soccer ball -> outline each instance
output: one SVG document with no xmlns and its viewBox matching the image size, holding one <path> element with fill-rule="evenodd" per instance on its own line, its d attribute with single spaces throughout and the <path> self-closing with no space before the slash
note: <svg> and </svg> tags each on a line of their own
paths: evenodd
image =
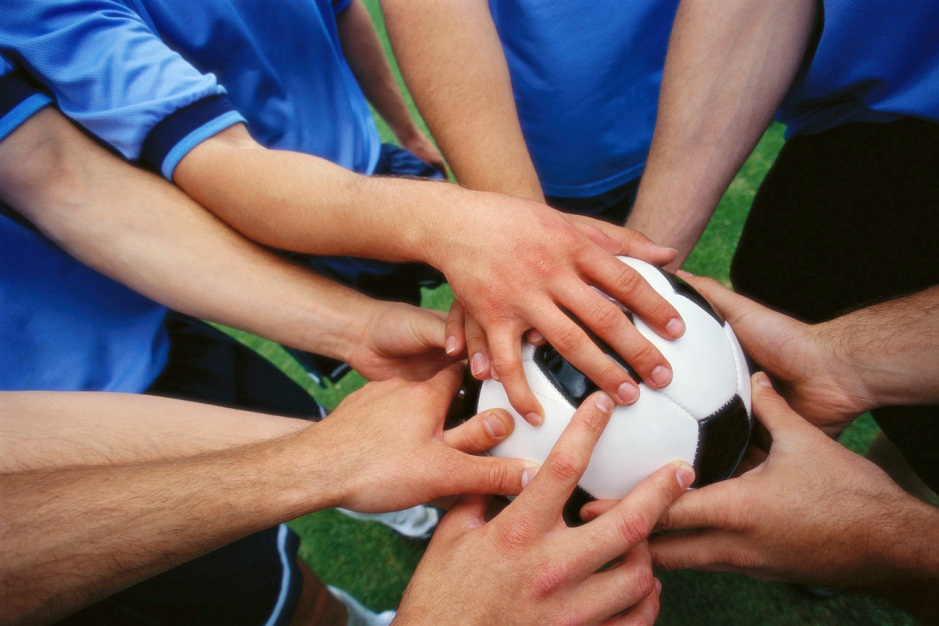
<svg viewBox="0 0 939 626">
<path fill-rule="evenodd" d="M 676 308 L 687 325 L 685 335 L 675 340 L 663 339 L 621 305 L 624 312 L 644 337 L 657 347 L 673 367 L 673 381 L 663 389 L 654 389 L 639 382 L 640 394 L 636 404 L 617 407 L 599 441 L 568 510 L 571 517 L 589 499 L 622 498 L 643 479 L 670 461 L 683 460 L 695 467 L 697 487 L 729 477 L 739 462 L 748 442 L 752 424 L 749 374 L 745 356 L 731 328 L 688 283 L 645 262 L 620 256 Z M 545 410 L 545 421 L 538 427 L 531 426 L 512 409 L 501 383 L 489 379 L 466 390 L 465 403 L 477 412 L 502 407 L 512 414 L 516 423 L 512 434 L 489 452 L 495 456 L 524 459 L 542 463 L 582 401 L 599 388 L 549 345 L 534 346 L 526 342 L 522 348 L 523 367 L 529 384 Z M 605 352 L 639 381 L 638 377 L 610 347 L 593 337 Z"/>
</svg>

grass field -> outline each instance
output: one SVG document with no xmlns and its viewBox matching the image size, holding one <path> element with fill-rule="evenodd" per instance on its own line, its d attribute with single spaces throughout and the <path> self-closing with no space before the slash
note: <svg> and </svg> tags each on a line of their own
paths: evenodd
<svg viewBox="0 0 939 626">
<path fill-rule="evenodd" d="M 914 623 L 912 619 L 884 603 L 866 598 L 842 596 L 824 600 L 810 598 L 791 586 L 751 580 L 740 575 L 693 572 L 663 573 L 662 610 L 658 624 L 784 625 L 803 624 L 823 625 L 880 626 Z M 303 537 L 302 554 L 326 581 L 349 591 L 376 611 L 395 607 L 424 548 L 421 544 L 399 538 L 381 525 L 354 521 L 334 511 L 324 511 L 293 521 L 290 525 Z M 782 128 L 774 127 L 769 130 L 723 198 L 709 226 L 685 267 L 695 274 L 712 276 L 727 284 L 729 262 L 755 190 L 782 144 Z M 235 335 L 265 354 L 330 407 L 335 406 L 344 396 L 362 384 L 362 379 L 353 373 L 331 389 L 316 387 L 281 347 L 235 331 Z M 863 451 L 876 429 L 868 418 L 861 418 L 842 439 L 853 450 Z M 425 296 L 425 305 L 445 309 L 452 295 L 445 286 Z M 377 0 L 365 0 L 381 29 Z M 381 127 L 384 140 L 392 140 L 386 128 Z"/>
</svg>

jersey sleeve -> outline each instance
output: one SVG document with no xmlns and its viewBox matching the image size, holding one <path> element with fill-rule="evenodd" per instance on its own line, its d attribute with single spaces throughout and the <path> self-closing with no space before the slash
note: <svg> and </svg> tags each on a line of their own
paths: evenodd
<svg viewBox="0 0 939 626">
<path fill-rule="evenodd" d="M 334 12 L 337 15 L 345 11 L 351 4 L 352 0 L 332 0 L 332 4 Z"/>
<path fill-rule="evenodd" d="M 163 42 L 143 16 L 117 0 L 4 0 L 0 13 L 0 46 L 49 89 L 61 111 L 130 160 L 140 160 L 170 179 L 177 164 L 194 147 L 224 128 L 245 121 L 225 96 L 225 91 L 213 74 L 200 72 Z"/>
<path fill-rule="evenodd" d="M 0 54 L 0 142 L 35 113 L 50 103 L 52 99 L 45 94 L 41 93 L 37 87 L 27 81 L 22 74 L 18 73 L 14 65 L 7 59 Z"/>
</svg>

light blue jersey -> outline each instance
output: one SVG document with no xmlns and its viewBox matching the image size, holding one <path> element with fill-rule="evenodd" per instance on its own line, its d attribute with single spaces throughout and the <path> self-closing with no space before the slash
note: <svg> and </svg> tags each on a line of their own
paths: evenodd
<svg viewBox="0 0 939 626">
<path fill-rule="evenodd" d="M 140 392 L 148 388 L 165 366 L 169 345 L 163 323 L 166 311 L 163 307 L 86 267 L 19 220 L 14 210 L 0 204 L 0 390 L 107 391 Z M 49 98 L 11 72 L 13 66 L 0 56 L 0 129 L 8 129 L 0 138 L 7 136 L 49 102 Z"/>
<path fill-rule="evenodd" d="M 546 196 L 589 197 L 601 194 L 637 178 L 644 167 L 654 127 L 664 58 L 678 0 L 606 0 L 584 3 L 555 0 L 490 0 L 489 6 L 505 52 L 523 134 Z"/>
<path fill-rule="evenodd" d="M 226 127 L 246 119 L 251 134 L 264 146 L 313 154 L 360 173 L 371 173 L 377 163 L 381 144 L 368 105 L 342 53 L 335 17 L 349 2 L 325 0 L 205 0 L 198 2 L 159 0 L 4 0 L 0 12 L 0 48 L 9 52 L 50 89 L 62 111 L 132 160 L 141 158 L 170 179 L 176 165 L 194 146 Z"/>
</svg>

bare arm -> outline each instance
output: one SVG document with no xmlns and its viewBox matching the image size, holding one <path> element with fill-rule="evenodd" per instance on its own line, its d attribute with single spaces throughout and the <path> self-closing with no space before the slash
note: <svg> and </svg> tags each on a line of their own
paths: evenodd
<svg viewBox="0 0 939 626">
<path fill-rule="evenodd" d="M 679 336 L 684 328 L 676 312 L 642 278 L 615 258 L 616 253 L 647 257 L 672 253 L 652 245 L 637 233 L 609 225 L 599 226 L 572 219 L 541 204 L 502 195 L 470 191 L 455 185 L 357 175 L 312 155 L 261 148 L 239 124 L 199 144 L 180 161 L 174 179 L 186 192 L 237 229 L 266 244 L 302 251 L 363 256 L 388 260 L 420 260 L 443 270 L 456 294 L 487 332 L 494 368 L 522 416 L 540 415 L 541 408 L 526 384 L 520 361 L 520 337 L 532 327 L 537 328 L 558 350 L 618 400 L 625 402 L 621 387 L 631 382 L 625 372 L 603 354 L 568 316 L 569 311 L 627 359 L 644 380 L 651 380 L 651 370 L 668 364 L 611 302 L 595 291 L 594 286 L 627 305 L 665 337 Z"/>
<path fill-rule="evenodd" d="M 426 379 L 444 364 L 444 322 L 430 312 L 400 304 L 375 301 L 296 266 L 257 246 L 204 210 L 179 189 L 156 176 L 128 165 L 90 140 L 52 108 L 42 110 L 0 143 L 0 196 L 38 226 L 48 236 L 85 264 L 172 308 L 264 336 L 279 343 L 344 359 L 370 379 L 395 375 Z"/>
<path fill-rule="evenodd" d="M 776 0 L 756 3 L 749 0 L 683 0 L 679 7 L 670 40 L 661 90 L 656 127 L 648 160 L 636 203 L 626 225 L 647 234 L 653 241 L 680 250 L 673 266 L 680 266 L 699 237 L 726 188 L 767 127 L 803 61 L 813 25 L 818 18 L 818 0 Z"/>
<path fill-rule="evenodd" d="M 486 0 L 461 0 L 441 3 L 428 0 L 383 0 L 382 5 L 390 38 L 409 88 L 422 114 L 442 148 L 458 181 L 468 188 L 498 192 L 543 202 L 543 194 L 520 128 L 506 60 Z"/>
<path fill-rule="evenodd" d="M 296 427 L 295 420 L 275 420 L 238 411 L 152 397 L 91 393 L 79 401 L 70 393 L 64 432 L 82 432 L 114 447 L 105 455 L 89 446 L 83 450 L 59 448 L 61 454 L 74 454 L 75 465 L 66 458 L 45 469 L 0 469 L 0 622 L 9 623 L 48 621 L 240 537 L 315 510 L 337 506 L 364 511 L 398 510 L 440 497 L 464 493 L 517 493 L 536 468 L 527 463 L 478 456 L 510 433 L 514 421 L 503 411 L 487 412 L 444 434 L 442 427 L 447 410 L 461 380 L 459 368 L 449 368 L 429 381 L 414 384 L 398 380 L 371 384 L 347 398 L 326 421 Z M 154 441 L 169 430 L 158 423 L 165 417 L 177 426 L 184 415 L 201 421 L 223 420 L 242 426 L 254 419 L 253 434 L 230 433 L 208 441 L 196 427 L 198 443 Z M 0 410 L 1 421 L 23 424 L 26 417 L 62 410 L 62 399 L 51 393 L 17 392 L 5 395 Z M 134 437 L 112 431 L 115 426 L 141 420 Z M 3 454 L 17 458 L 24 450 L 12 444 Z M 409 420 L 393 419 L 407 406 Z M 55 416 L 45 416 L 44 425 L 55 427 Z"/>
<path fill-rule="evenodd" d="M 352 0 L 349 6 L 337 18 L 339 32 L 345 56 L 366 98 L 388 124 L 402 146 L 442 172 L 446 173 L 446 166 L 440 153 L 416 125 L 411 117 L 403 96 L 396 82 L 368 11 L 361 0 Z"/>
</svg>

